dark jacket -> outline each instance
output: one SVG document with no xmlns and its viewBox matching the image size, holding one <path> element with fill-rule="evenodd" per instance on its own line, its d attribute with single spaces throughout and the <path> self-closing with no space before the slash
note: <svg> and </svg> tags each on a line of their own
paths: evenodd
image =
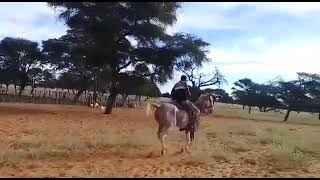
<svg viewBox="0 0 320 180">
<path fill-rule="evenodd" d="M 189 95 L 189 91 L 188 86 L 186 81 L 180 81 L 176 83 L 173 88 L 171 92 L 171 96 L 173 100 L 177 101 L 178 103 L 182 103 L 181 102 L 189 99 L 190 98 Z"/>
</svg>

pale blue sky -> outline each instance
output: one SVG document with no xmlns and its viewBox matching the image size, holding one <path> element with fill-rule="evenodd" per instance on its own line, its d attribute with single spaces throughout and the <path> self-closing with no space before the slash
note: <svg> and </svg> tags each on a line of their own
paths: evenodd
<svg viewBox="0 0 320 180">
<path fill-rule="evenodd" d="M 320 2 L 300 2 L 290 3 L 268 2 L 252 2 L 248 3 L 240 2 L 193 2 L 191 3 L 183 3 L 182 9 L 179 10 L 177 23 L 168 30 L 170 33 L 180 31 L 195 34 L 211 44 L 209 48 L 208 56 L 213 60 L 204 66 L 203 71 L 210 73 L 216 65 L 226 77 L 229 83 L 223 86 L 229 93 L 233 82 L 241 78 L 247 77 L 251 78 L 255 81 L 262 83 L 279 76 L 286 80 L 296 78 L 296 72 L 301 71 L 313 73 L 320 73 L 320 62 L 319 58 L 320 46 Z M 40 42 L 49 38 L 57 38 L 64 34 L 67 28 L 62 22 L 57 21 L 56 15 L 52 9 L 47 7 L 46 3 L 36 2 L 0 2 L 0 39 L 7 36 L 19 37 L 23 37 Z M 174 83 L 181 76 L 177 74 L 175 79 L 171 82 L 161 86 L 160 89 L 164 92 L 170 90 Z"/>
</svg>

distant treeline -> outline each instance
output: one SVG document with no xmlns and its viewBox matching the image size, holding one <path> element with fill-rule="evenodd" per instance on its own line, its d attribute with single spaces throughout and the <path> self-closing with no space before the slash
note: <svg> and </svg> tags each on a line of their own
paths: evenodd
<svg viewBox="0 0 320 180">
<path fill-rule="evenodd" d="M 286 109 L 287 111 L 284 121 L 287 121 L 290 113 L 292 111 L 302 112 L 319 113 L 319 121 L 320 119 L 320 74 L 301 73 L 297 73 L 299 77 L 295 80 L 289 81 L 284 81 L 280 79 L 276 80 L 269 81 L 268 83 L 261 84 L 253 82 L 251 79 L 247 78 L 241 79 L 235 82 L 230 95 L 222 89 L 211 89 L 209 88 L 202 90 L 203 92 L 212 93 L 216 95 L 218 102 L 234 104 L 239 104 L 243 106 L 243 108 L 248 105 L 248 112 L 250 115 L 252 107 L 258 107 L 261 112 L 276 111 L 280 109 Z M 162 95 L 165 97 L 170 97 L 170 93 L 166 93 Z"/>
</svg>

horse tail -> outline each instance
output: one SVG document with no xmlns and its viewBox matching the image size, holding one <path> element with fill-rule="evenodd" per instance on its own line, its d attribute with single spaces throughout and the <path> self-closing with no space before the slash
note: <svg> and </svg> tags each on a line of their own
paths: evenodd
<svg viewBox="0 0 320 180">
<path fill-rule="evenodd" d="M 154 104 L 150 102 L 147 102 L 146 105 L 146 115 L 147 117 L 151 116 L 152 112 L 153 113 L 152 109 L 156 109 L 160 106 L 155 104 Z"/>
</svg>

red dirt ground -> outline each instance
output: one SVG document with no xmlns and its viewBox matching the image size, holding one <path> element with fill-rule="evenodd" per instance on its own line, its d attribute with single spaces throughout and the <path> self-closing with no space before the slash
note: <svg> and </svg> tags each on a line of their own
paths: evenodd
<svg viewBox="0 0 320 180">
<path fill-rule="evenodd" d="M 186 153 L 179 153 L 179 149 L 185 145 L 184 138 L 184 134 L 180 132 L 176 132 L 172 138 L 169 137 L 170 144 L 167 156 L 161 157 L 159 154 L 160 146 L 143 148 L 144 147 L 137 147 L 133 149 L 121 147 L 112 147 L 103 149 L 93 150 L 85 154 L 79 155 L 75 155 L 65 158 L 51 158 L 44 160 L 34 160 L 24 161 L 15 166 L 3 167 L 0 171 L 0 177 L 110 177 L 277 177 L 281 176 L 290 177 L 313 177 L 318 176 L 311 172 L 290 172 L 279 174 L 272 174 L 270 170 L 272 165 L 263 163 L 252 164 L 241 161 L 232 163 L 220 162 L 212 166 L 204 165 L 199 165 L 190 163 L 190 155 Z M 3 148 L 6 144 L 12 143 L 19 139 L 29 136 L 37 137 L 37 134 L 31 134 L 25 130 L 41 123 L 56 130 L 55 136 L 62 136 L 69 133 L 74 133 L 79 135 L 79 139 L 83 138 L 95 128 L 109 128 L 117 131 L 124 139 L 136 131 L 147 129 L 152 132 L 146 136 L 156 136 L 157 126 L 155 122 L 152 118 L 146 118 L 143 109 L 125 109 L 115 108 L 112 115 L 105 115 L 99 110 L 81 106 L 60 105 L 27 104 L 19 103 L 0 103 L 0 142 Z M 241 120 L 220 117 L 212 119 L 205 117 L 202 122 L 201 127 L 208 126 L 213 123 L 241 123 Z M 252 157 L 258 158 L 264 154 L 250 151 L 243 154 Z"/>
</svg>

